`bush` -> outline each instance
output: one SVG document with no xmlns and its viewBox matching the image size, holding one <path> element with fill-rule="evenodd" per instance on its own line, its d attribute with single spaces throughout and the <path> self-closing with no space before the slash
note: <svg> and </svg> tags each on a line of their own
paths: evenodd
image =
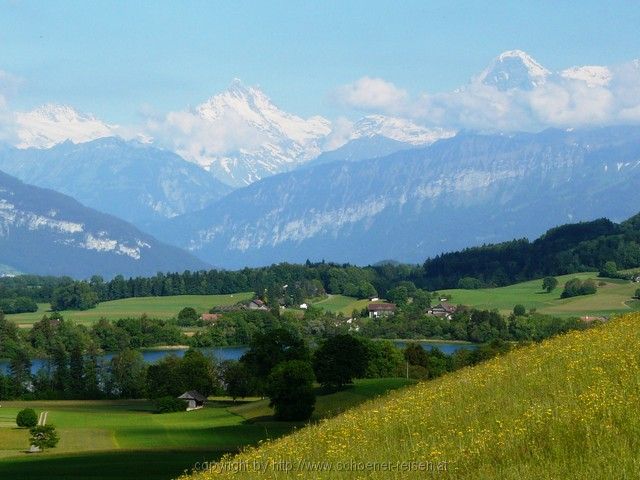
<svg viewBox="0 0 640 480">
<path fill-rule="evenodd" d="M 37 303 L 33 299 L 26 297 L 14 297 L 16 298 L 0 299 L 0 311 L 6 314 L 13 314 L 29 312 L 36 312 L 38 308 Z"/>
<path fill-rule="evenodd" d="M 543 280 L 542 288 L 549 293 L 556 288 L 558 284 L 558 280 L 554 277 L 550 276 L 546 276 Z"/>
<path fill-rule="evenodd" d="M 36 426 L 38 422 L 38 418 L 35 410 L 29 408 L 21 410 L 18 414 L 16 418 L 16 423 L 19 427 L 28 428 L 32 428 Z"/>
<path fill-rule="evenodd" d="M 518 304 L 514 306 L 513 310 L 513 314 L 516 316 L 523 316 L 526 314 L 526 310 L 524 306 L 520 304 Z"/>
<path fill-rule="evenodd" d="M 31 427 L 30 433 L 31 435 L 30 440 L 30 444 L 35 446 L 43 450 L 47 448 L 54 448 L 59 441 L 59 437 L 54 426 L 55 425 L 48 425 Z"/>
<path fill-rule="evenodd" d="M 168 396 L 155 399 L 154 402 L 156 408 L 156 412 L 161 414 L 164 413 L 168 413 L 186 411 L 187 407 L 187 403 L 184 400 L 169 396 Z"/>
<path fill-rule="evenodd" d="M 588 279 L 583 282 L 578 279 L 579 278 L 575 278 L 570 280 L 566 283 L 563 291 L 560 298 L 568 298 L 576 296 L 592 294 L 596 293 L 597 289 L 597 286 L 595 281 L 591 279 Z"/>
<path fill-rule="evenodd" d="M 482 282 L 476 278 L 467 276 L 462 278 L 458 281 L 457 288 L 462 289 L 478 289 L 483 288 Z"/>
</svg>

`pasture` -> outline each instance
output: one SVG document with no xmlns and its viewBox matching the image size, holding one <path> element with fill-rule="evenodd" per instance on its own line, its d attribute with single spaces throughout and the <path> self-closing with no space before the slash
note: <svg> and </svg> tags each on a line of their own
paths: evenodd
<svg viewBox="0 0 640 480">
<path fill-rule="evenodd" d="M 43 480 L 51 478 L 97 479 L 171 479 L 192 468 L 196 462 L 211 461 L 228 452 L 236 452 L 244 446 L 257 444 L 261 440 L 279 437 L 301 426 L 301 423 L 276 422 L 271 417 L 272 411 L 268 406 L 268 400 L 239 401 L 235 404 L 225 398 L 215 398 L 202 410 L 157 415 L 149 401 L 141 400 L 85 401 L 29 401 L 3 402 L 0 411 L 0 478 Z M 315 420 L 332 416 L 364 401 L 414 382 L 401 379 L 357 380 L 355 385 L 341 392 L 318 396 Z M 15 427 L 15 418 L 19 410 L 26 407 L 48 412 L 48 423 L 55 425 L 60 435 L 59 447 L 36 454 L 27 454 L 23 451 L 28 447 L 28 430 Z"/>
<path fill-rule="evenodd" d="M 248 292 L 225 295 L 192 295 L 149 297 L 139 297 L 116 300 L 99 303 L 95 308 L 83 311 L 64 311 L 60 312 L 65 319 L 84 324 L 91 324 L 103 317 L 112 320 L 128 317 L 138 317 L 146 313 L 151 318 L 166 319 L 175 317 L 180 310 L 185 307 L 192 307 L 199 313 L 208 312 L 211 307 L 223 305 L 232 305 L 238 302 L 248 300 L 253 297 L 253 293 Z M 45 314 L 50 312 L 50 304 L 39 304 L 38 312 L 7 315 L 5 316 L 22 327 L 28 327 L 42 318 Z"/>
<path fill-rule="evenodd" d="M 367 299 L 359 299 L 343 295 L 328 295 L 327 298 L 311 304 L 312 305 L 333 313 L 341 313 L 346 316 L 350 316 L 354 309 L 359 311 L 367 307 L 369 300 Z"/>
<path fill-rule="evenodd" d="M 482 309 L 497 309 L 504 314 L 510 313 L 516 304 L 522 304 L 528 309 L 535 308 L 538 312 L 562 317 L 590 315 L 608 315 L 627 313 L 640 309 L 639 302 L 632 300 L 635 292 L 639 285 L 625 280 L 598 278 L 596 272 L 588 272 L 561 276 L 557 276 L 558 284 L 557 288 L 548 293 L 542 289 L 542 279 L 524 282 L 504 287 L 472 290 L 457 289 L 441 290 L 440 294 L 451 295 L 451 304 L 462 304 Z M 592 277 L 597 283 L 602 281 L 605 285 L 599 286 L 596 294 L 562 299 L 560 297 L 565 283 L 572 278 L 587 279 Z"/>
</svg>

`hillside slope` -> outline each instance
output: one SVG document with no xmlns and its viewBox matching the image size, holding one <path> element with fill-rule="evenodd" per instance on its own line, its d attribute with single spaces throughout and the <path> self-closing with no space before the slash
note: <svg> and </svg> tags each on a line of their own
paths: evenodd
<svg viewBox="0 0 640 480">
<path fill-rule="evenodd" d="M 164 219 L 203 208 L 230 192 L 231 188 L 214 179 L 210 174 L 197 166 L 184 160 L 174 153 L 136 142 L 127 142 L 118 138 L 110 137 L 79 144 L 66 142 L 47 149 L 32 148 L 28 149 L 7 148 L 0 151 L 0 169 L 27 183 L 61 192 L 74 198 L 87 206 L 121 218 L 141 228 L 150 221 Z"/>
<path fill-rule="evenodd" d="M 640 315 L 630 315 L 587 331 L 575 332 L 521 349 L 473 368 L 467 368 L 434 381 L 425 382 L 367 403 L 324 423 L 303 429 L 287 437 L 223 460 L 246 468 L 241 474 L 225 471 L 220 477 L 260 478 L 266 474 L 251 471 L 253 465 L 267 470 L 269 478 L 280 478 L 294 474 L 315 478 L 425 478 L 425 471 L 374 471 L 366 468 L 366 463 L 420 462 L 428 468 L 446 467 L 447 477 L 476 479 L 639 478 L 640 468 L 637 453 L 640 446 L 640 417 L 636 414 L 640 397 L 640 359 L 636 351 L 640 341 Z M 216 477 L 223 463 L 190 478 L 199 480 Z M 338 473 L 339 462 L 351 471 Z M 433 476 L 442 476 L 446 472 L 431 472 Z"/>
<path fill-rule="evenodd" d="M 140 231 L 132 225 L 112 216 L 87 208 L 70 197 L 50 190 L 28 185 L 0 171 L 0 263 L 20 272 L 48 275 L 67 275 L 78 278 L 87 278 L 95 274 L 111 277 L 120 274 L 127 276 L 155 274 L 159 271 L 177 271 L 206 268 L 207 264 L 177 248 L 163 244 L 151 236 Z"/>
</svg>

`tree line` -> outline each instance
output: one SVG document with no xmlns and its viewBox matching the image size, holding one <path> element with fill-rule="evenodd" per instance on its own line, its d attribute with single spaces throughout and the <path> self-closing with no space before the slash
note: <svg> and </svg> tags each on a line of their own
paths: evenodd
<svg viewBox="0 0 640 480">
<path fill-rule="evenodd" d="M 124 277 L 120 275 L 108 281 L 97 275 L 79 282 L 67 277 L 47 277 L 28 275 L 0 279 L 0 305 L 7 314 L 16 310 L 9 300 L 21 297 L 33 300 L 28 308 L 33 309 L 33 302 L 50 302 L 55 310 L 91 308 L 99 302 L 134 297 L 207 294 L 231 294 L 251 291 L 262 297 L 272 306 L 301 304 L 307 299 L 329 294 L 341 294 L 360 298 L 388 296 L 389 291 L 405 281 L 428 292 L 446 288 L 477 288 L 502 286 L 532 279 L 592 270 L 607 271 L 614 265 L 621 270 L 640 266 L 640 214 L 620 224 L 603 219 L 553 228 L 533 242 L 523 239 L 471 248 L 441 255 L 425 261 L 423 265 L 384 264 L 362 267 L 324 262 L 297 264 L 285 263 L 258 268 L 247 268 L 236 271 L 218 270 L 159 273 L 152 277 Z"/>
</svg>

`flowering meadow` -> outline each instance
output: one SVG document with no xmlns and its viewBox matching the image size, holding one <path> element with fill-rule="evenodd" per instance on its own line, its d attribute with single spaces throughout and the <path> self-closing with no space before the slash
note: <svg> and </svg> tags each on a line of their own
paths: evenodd
<svg viewBox="0 0 640 480">
<path fill-rule="evenodd" d="M 388 394 L 331 419 L 301 429 L 286 437 L 265 443 L 214 463 L 199 465 L 191 479 L 228 478 L 405 478 L 445 477 L 467 479 L 605 479 L 640 478 L 640 314 L 631 314 L 584 331 L 576 331 L 536 344 L 517 348 L 510 353 L 482 364 Z"/>
</svg>

